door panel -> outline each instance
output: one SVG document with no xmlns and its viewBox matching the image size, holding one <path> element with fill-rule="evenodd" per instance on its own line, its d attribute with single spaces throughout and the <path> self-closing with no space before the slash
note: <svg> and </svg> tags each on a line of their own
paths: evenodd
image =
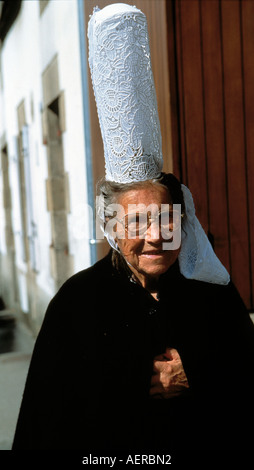
<svg viewBox="0 0 254 470">
<path fill-rule="evenodd" d="M 254 179 L 254 139 L 253 134 L 254 112 L 254 94 L 253 90 L 254 70 L 253 54 L 254 50 L 254 6 L 251 0 L 180 0 L 168 2 L 168 16 L 173 15 L 176 71 L 170 71 L 177 76 L 178 107 L 171 111 L 178 115 L 179 149 L 178 157 L 182 180 L 190 187 L 195 199 L 197 214 L 205 230 L 212 236 L 215 251 L 230 272 L 231 276 L 247 306 L 253 308 L 254 241 L 254 204 L 253 199 Z"/>
</svg>

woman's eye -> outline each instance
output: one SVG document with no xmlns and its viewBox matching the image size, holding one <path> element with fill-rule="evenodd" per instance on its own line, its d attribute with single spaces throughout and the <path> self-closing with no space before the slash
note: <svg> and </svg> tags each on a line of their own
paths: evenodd
<svg viewBox="0 0 254 470">
<path fill-rule="evenodd" d="M 130 217 L 128 219 L 128 223 L 129 227 L 131 225 L 135 226 L 138 222 L 138 217 L 134 216 Z"/>
</svg>

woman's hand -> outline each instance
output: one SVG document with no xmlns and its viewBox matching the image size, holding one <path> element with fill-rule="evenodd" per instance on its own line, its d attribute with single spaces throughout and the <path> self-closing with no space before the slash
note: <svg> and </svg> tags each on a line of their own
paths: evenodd
<svg viewBox="0 0 254 470">
<path fill-rule="evenodd" d="M 155 357 L 153 364 L 153 376 L 152 374 L 150 393 L 151 398 L 160 398 L 167 399 L 178 396 L 184 394 L 189 387 L 188 381 L 186 376 L 180 356 L 177 350 L 173 348 L 167 348 L 164 353 Z"/>
</svg>

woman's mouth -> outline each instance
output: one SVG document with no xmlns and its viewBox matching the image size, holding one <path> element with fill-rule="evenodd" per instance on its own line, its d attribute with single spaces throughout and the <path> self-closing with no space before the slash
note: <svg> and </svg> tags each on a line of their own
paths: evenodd
<svg viewBox="0 0 254 470">
<path fill-rule="evenodd" d="M 141 254 L 141 256 L 143 256 L 147 258 L 154 259 L 158 257 L 160 257 L 165 254 L 165 251 L 163 250 L 146 250 L 148 251 L 143 251 Z"/>
</svg>

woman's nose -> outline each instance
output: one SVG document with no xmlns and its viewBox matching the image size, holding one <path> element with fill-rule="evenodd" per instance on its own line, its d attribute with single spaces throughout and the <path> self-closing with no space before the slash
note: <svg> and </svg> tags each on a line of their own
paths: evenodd
<svg viewBox="0 0 254 470">
<path fill-rule="evenodd" d="M 159 241 L 163 239 L 161 232 L 160 224 L 158 219 L 154 219 L 156 220 L 151 221 L 151 223 L 147 230 L 145 234 L 145 239 L 148 241 Z"/>
</svg>

